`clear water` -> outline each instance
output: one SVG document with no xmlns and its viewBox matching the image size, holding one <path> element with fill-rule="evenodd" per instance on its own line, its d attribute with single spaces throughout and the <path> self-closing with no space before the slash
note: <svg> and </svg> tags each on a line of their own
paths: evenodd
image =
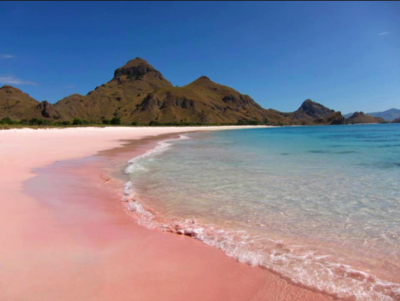
<svg viewBox="0 0 400 301">
<path fill-rule="evenodd" d="M 379 125 L 328 126 L 314 127 L 292 127 L 236 130 L 186 134 L 180 139 L 160 143 L 156 149 L 131 161 L 127 170 L 132 180 L 126 185 L 127 205 L 129 209 L 141 215 L 143 224 L 169 231 L 187 234 L 224 250 L 226 254 L 246 263 L 266 267 L 293 281 L 340 297 L 361 300 L 400 300 L 400 124 L 395 124 Z"/>
</svg>

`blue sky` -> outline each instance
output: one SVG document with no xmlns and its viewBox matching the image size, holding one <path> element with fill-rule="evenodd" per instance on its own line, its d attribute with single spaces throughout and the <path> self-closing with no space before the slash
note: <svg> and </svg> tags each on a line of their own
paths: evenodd
<svg viewBox="0 0 400 301">
<path fill-rule="evenodd" d="M 0 2 L 0 86 L 6 84 L 14 85 L 38 100 L 46 100 L 53 102 L 73 93 L 86 94 L 97 86 L 110 80 L 115 69 L 136 57 L 144 58 L 175 85 L 183 86 L 204 74 L 214 81 L 234 88 L 244 94 L 248 94 L 264 107 L 287 111 L 297 110 L 303 100 L 310 98 L 329 107 L 346 113 L 358 110 L 367 112 L 384 110 L 394 107 L 400 108 L 400 2 L 203 2 L 50 2 Z"/>
</svg>

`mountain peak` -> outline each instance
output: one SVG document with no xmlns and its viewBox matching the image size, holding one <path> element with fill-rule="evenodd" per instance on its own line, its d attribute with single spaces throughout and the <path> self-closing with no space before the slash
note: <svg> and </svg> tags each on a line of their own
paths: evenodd
<svg viewBox="0 0 400 301">
<path fill-rule="evenodd" d="M 321 105 L 315 102 L 310 99 L 306 99 L 302 104 L 300 108 L 303 107 L 305 107 L 315 105 Z"/>
<path fill-rule="evenodd" d="M 352 117 L 363 116 L 365 115 L 365 113 L 361 111 L 357 112 L 354 112 L 352 116 Z"/>
<path fill-rule="evenodd" d="M 147 74 L 151 74 L 154 77 L 156 77 L 171 84 L 171 83 L 166 80 L 163 76 L 160 71 L 157 70 L 145 60 L 138 57 L 134 59 L 129 61 L 123 66 L 115 70 L 114 74 L 114 78 L 120 77 L 122 75 L 131 76 L 136 78 L 140 78 Z"/>
<path fill-rule="evenodd" d="M 209 77 L 203 75 L 201 76 L 189 84 L 204 85 L 206 85 L 213 84 L 215 83 L 211 81 Z"/>
<path fill-rule="evenodd" d="M 130 60 L 122 67 L 121 68 L 138 67 L 140 65 L 144 65 L 150 67 L 148 68 L 153 68 L 147 61 L 141 58 L 137 57 L 134 59 Z"/>
<path fill-rule="evenodd" d="M 4 90 L 7 93 L 11 93 L 15 92 L 20 93 L 24 93 L 19 89 L 9 85 L 3 85 L 0 89 L 0 90 Z"/>
<path fill-rule="evenodd" d="M 206 80 L 210 81 L 209 77 L 202 75 L 204 76 L 201 76 L 197 79 L 200 80 Z"/>
<path fill-rule="evenodd" d="M 302 104 L 298 110 L 294 112 L 296 118 L 300 119 L 307 118 L 307 116 L 311 117 L 312 119 L 321 118 L 325 118 L 335 112 L 335 111 L 328 108 L 318 103 L 313 101 L 310 99 L 306 99 Z"/>
<path fill-rule="evenodd" d="M 137 80 L 142 78 L 144 76 L 157 80 L 160 80 L 169 86 L 173 86 L 170 82 L 163 77 L 163 75 L 145 60 L 138 57 L 134 59 L 129 61 L 123 66 L 115 70 L 114 75 L 114 79 L 118 78 L 121 76 L 125 76 L 132 77 Z"/>
<path fill-rule="evenodd" d="M 115 70 L 114 75 L 114 77 L 117 77 L 123 75 L 138 76 L 142 76 L 150 72 L 154 71 L 159 72 L 153 68 L 147 61 L 138 57 L 134 59 L 129 61 L 123 66 Z"/>
</svg>

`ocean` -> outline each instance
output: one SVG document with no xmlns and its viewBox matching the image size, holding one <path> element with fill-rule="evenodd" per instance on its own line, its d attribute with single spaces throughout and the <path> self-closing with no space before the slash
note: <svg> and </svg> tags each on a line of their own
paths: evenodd
<svg viewBox="0 0 400 301">
<path fill-rule="evenodd" d="M 139 222 L 144 226 L 191 236 L 224 251 L 228 255 L 244 263 L 268 269 L 293 282 L 342 298 L 357 300 L 400 300 L 400 124 L 380 124 L 376 125 L 312 126 L 261 128 L 182 134 L 180 138 L 160 142 L 156 148 L 130 161 L 126 171 L 131 180 L 125 185 L 125 201 L 129 210 L 139 216 Z"/>
</svg>

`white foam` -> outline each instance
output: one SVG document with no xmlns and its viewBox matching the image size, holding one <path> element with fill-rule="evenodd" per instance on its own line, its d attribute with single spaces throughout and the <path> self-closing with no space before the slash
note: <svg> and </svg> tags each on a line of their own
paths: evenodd
<svg viewBox="0 0 400 301">
<path fill-rule="evenodd" d="M 127 174 L 131 174 L 137 171 L 146 171 L 146 170 L 141 164 L 140 166 L 140 162 L 146 159 L 149 160 L 153 157 L 162 153 L 166 151 L 170 148 L 172 144 L 170 143 L 171 141 L 180 140 L 186 140 L 191 139 L 191 138 L 185 135 L 180 135 L 180 137 L 176 139 L 171 139 L 158 142 L 157 146 L 154 148 L 141 155 L 134 158 L 128 161 L 129 165 L 126 167 L 125 172 Z"/>
<path fill-rule="evenodd" d="M 188 140 L 191 139 L 191 138 L 185 135 L 180 135 L 180 139 L 184 140 Z"/>
<path fill-rule="evenodd" d="M 134 193 L 132 187 L 132 183 L 133 182 L 129 181 L 125 183 L 124 186 L 123 192 L 124 196 L 121 201 L 126 202 L 134 198 Z"/>
<path fill-rule="evenodd" d="M 162 141 L 158 143 L 158 144 L 155 148 L 150 150 L 143 154 L 132 159 L 128 161 L 129 164 L 125 171 L 126 174 L 131 174 L 137 171 L 146 171 L 146 170 L 141 164 L 140 166 L 140 161 L 151 158 L 151 157 L 159 154 L 167 150 L 171 145 L 171 144 L 165 141 Z"/>
<path fill-rule="evenodd" d="M 153 217 L 153 215 L 147 210 L 138 202 L 133 200 L 130 200 L 127 206 L 129 211 L 133 212 L 141 216 L 141 217 L 145 217 L 148 219 L 152 219 Z"/>
<path fill-rule="evenodd" d="M 229 256 L 243 263 L 253 266 L 263 266 L 289 278 L 294 282 L 323 291 L 341 298 L 355 298 L 355 300 L 376 300 L 387 301 L 400 300 L 400 286 L 395 283 L 381 280 L 374 276 L 345 264 L 329 261 L 330 257 L 326 255 L 319 255 L 311 251 L 303 251 L 296 248 L 286 247 L 280 242 L 267 249 L 259 249 L 254 244 L 254 239 L 247 235 L 242 231 L 229 231 L 218 228 L 212 225 L 200 225 L 194 219 L 182 221 L 169 221 L 160 220 L 136 202 L 128 202 L 129 210 L 139 216 L 139 223 L 144 226 L 178 234 L 190 236 L 201 241 L 206 244 L 222 250 Z"/>
<path fill-rule="evenodd" d="M 172 139 L 158 142 L 157 146 L 143 154 L 132 159 L 128 161 L 129 165 L 125 169 L 125 173 L 131 175 L 138 171 L 147 171 L 140 163 L 144 160 L 151 160 L 155 156 L 160 154 L 166 151 L 171 145 L 170 141 L 178 140 L 182 139 L 183 140 L 191 139 L 189 137 L 184 135 L 180 135 L 180 137 L 176 139 Z M 147 222 L 153 219 L 153 214 L 149 211 L 144 208 L 143 205 L 136 201 L 132 181 L 129 181 L 124 184 L 123 192 L 124 196 L 120 201 L 127 203 L 127 209 L 131 212 L 135 213 Z M 146 226 L 150 226 L 147 223 Z M 140 221 L 143 222 L 143 220 Z"/>
<path fill-rule="evenodd" d="M 206 244 L 222 250 L 230 257 L 252 266 L 263 266 L 291 279 L 297 283 L 336 295 L 340 298 L 346 298 L 353 297 L 357 300 L 378 300 L 387 301 L 396 300 L 400 295 L 400 286 L 394 283 L 383 281 L 362 271 L 357 270 L 348 265 L 328 261 L 329 255 L 317 255 L 310 251 L 302 253 L 294 249 L 283 251 L 281 247 L 282 243 L 278 243 L 276 249 L 252 249 L 252 241 L 251 237 L 244 235 L 242 231 L 238 232 L 219 229 L 211 225 L 200 225 L 194 220 L 176 221 L 172 222 L 160 221 L 137 201 L 128 201 L 128 210 L 139 217 L 139 224 L 144 226 L 178 234 L 190 236 L 201 241 Z M 358 274 L 360 279 L 352 278 L 350 274 Z"/>
</svg>

